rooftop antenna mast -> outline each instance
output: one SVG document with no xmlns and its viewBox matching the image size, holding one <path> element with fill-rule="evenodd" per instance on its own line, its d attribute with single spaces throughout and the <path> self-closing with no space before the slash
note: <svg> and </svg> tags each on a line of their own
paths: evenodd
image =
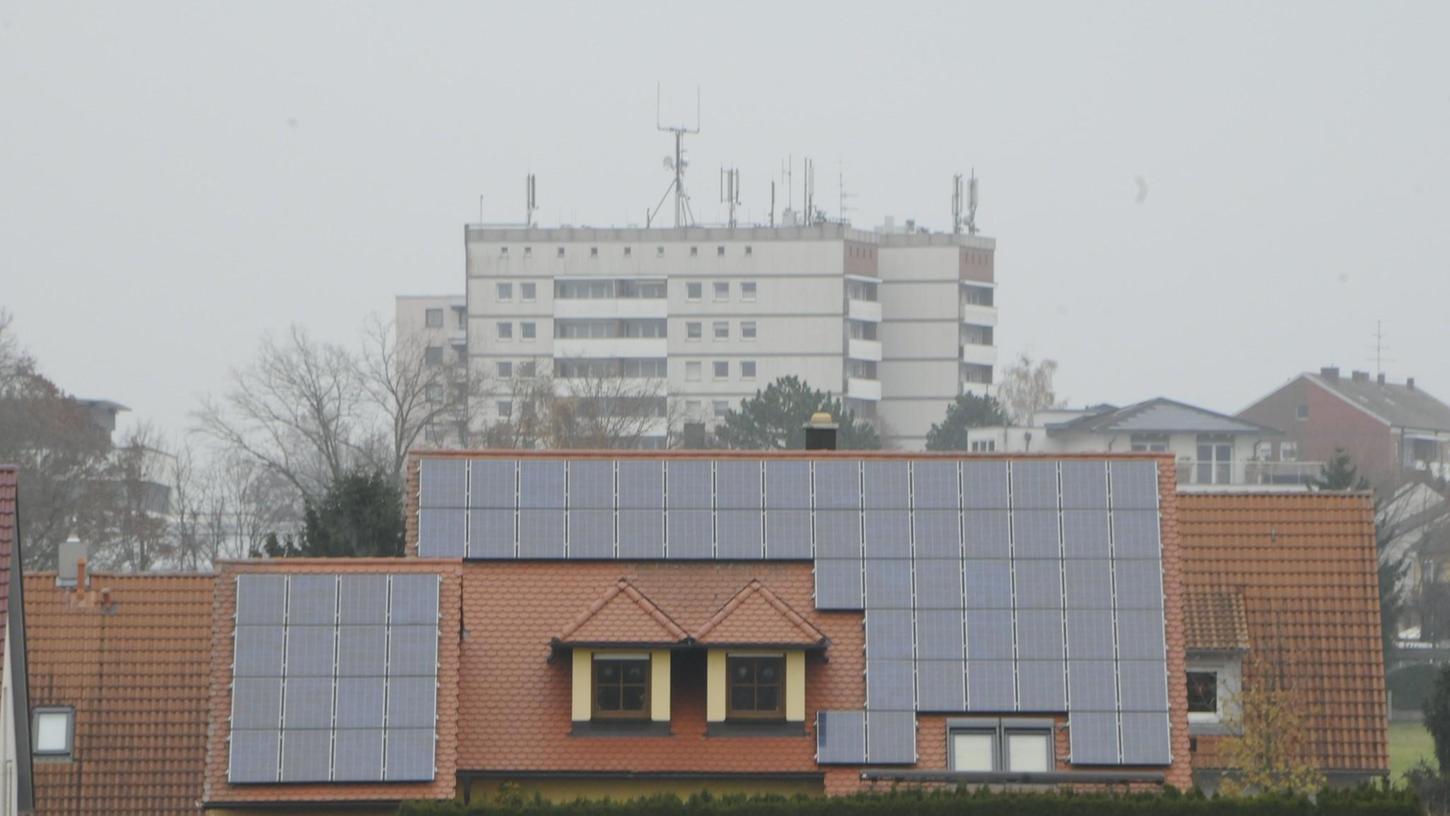
<svg viewBox="0 0 1450 816">
<path fill-rule="evenodd" d="M 740 203 L 740 178 L 738 168 L 727 168 L 721 167 L 721 202 L 728 204 L 728 226 L 733 229 L 737 226 L 736 213 L 736 208 Z"/>
<path fill-rule="evenodd" d="M 673 191 L 674 199 L 674 227 L 690 226 L 694 219 L 689 204 L 689 198 L 684 185 L 684 175 L 688 163 L 685 157 L 684 136 L 700 133 L 700 92 L 697 86 L 697 114 L 696 125 L 692 128 L 681 125 L 664 126 L 661 119 L 661 90 L 657 82 L 657 130 L 674 134 L 675 149 L 673 158 L 666 156 L 663 164 L 667 170 L 673 171 L 674 178 L 659 202 L 647 220 L 647 227 L 651 223 L 666 199 Z"/>
<path fill-rule="evenodd" d="M 974 218 L 978 207 L 978 183 L 973 167 L 967 186 L 967 206 L 965 222 L 969 235 L 975 235 L 979 232 Z"/>
<path fill-rule="evenodd" d="M 953 176 L 952 203 L 952 234 L 960 234 L 962 225 L 963 193 L 963 175 L 958 173 Z"/>
<path fill-rule="evenodd" d="M 526 227 L 532 228 L 533 224 L 533 214 L 538 209 L 536 199 L 536 195 L 535 174 L 529 173 L 526 178 Z"/>
<path fill-rule="evenodd" d="M 855 198 L 855 194 L 847 191 L 844 181 L 844 175 L 843 162 L 838 162 L 838 194 L 839 220 L 842 225 L 849 225 L 848 213 L 855 209 L 847 203 L 850 199 Z"/>
</svg>

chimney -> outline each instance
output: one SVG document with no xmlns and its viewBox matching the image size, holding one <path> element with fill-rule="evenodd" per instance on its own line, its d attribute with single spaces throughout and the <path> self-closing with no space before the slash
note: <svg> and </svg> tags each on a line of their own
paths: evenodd
<svg viewBox="0 0 1450 816">
<path fill-rule="evenodd" d="M 704 422 L 686 422 L 683 426 L 683 435 L 682 444 L 685 449 L 698 450 L 706 448 L 706 427 Z"/>
<path fill-rule="evenodd" d="M 1367 371 L 1351 371 L 1351 378 L 1353 382 L 1367 383 L 1369 380 L 1369 375 Z"/>
<path fill-rule="evenodd" d="M 1328 367 L 1324 367 L 1320 369 L 1320 375 L 1325 379 L 1333 381 L 1339 379 L 1339 368 L 1332 366 Z"/>
<path fill-rule="evenodd" d="M 83 569 L 79 567 L 87 560 L 87 548 L 73 532 L 58 548 L 57 565 L 57 586 L 84 586 Z"/>
<path fill-rule="evenodd" d="M 1386 385 L 1386 375 L 1382 372 L 1377 374 L 1377 384 L 1381 386 Z"/>
<path fill-rule="evenodd" d="M 1415 390 L 1415 379 L 1412 377 L 1408 377 L 1405 384 L 1408 390 L 1413 391 Z"/>
<path fill-rule="evenodd" d="M 76 563 L 75 585 L 78 590 L 83 589 L 88 586 L 88 581 L 86 573 L 86 560 L 83 556 Z"/>
<path fill-rule="evenodd" d="M 813 414 L 810 419 L 805 425 L 805 450 L 837 450 L 837 433 L 839 426 L 829 413 L 821 411 Z"/>
</svg>

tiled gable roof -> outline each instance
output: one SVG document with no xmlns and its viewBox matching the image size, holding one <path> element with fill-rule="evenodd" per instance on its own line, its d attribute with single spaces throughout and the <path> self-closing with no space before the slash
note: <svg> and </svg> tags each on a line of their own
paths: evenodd
<svg viewBox="0 0 1450 816">
<path fill-rule="evenodd" d="M 622 578 L 568 627 L 555 638 L 557 643 L 578 645 L 602 643 L 657 644 L 673 644 L 687 639 L 689 635 L 664 612 L 623 578 Z"/>
<path fill-rule="evenodd" d="M 1234 589 L 1205 589 L 1187 590 L 1184 595 L 1184 608 L 1186 647 L 1189 651 L 1246 651 L 1250 644 L 1243 596 Z"/>
<path fill-rule="evenodd" d="M 28 575 L 24 578 L 31 704 L 75 707 L 74 753 L 71 760 L 34 763 L 36 808 L 39 813 L 193 814 L 201 797 L 205 769 L 214 576 L 205 575 L 91 574 L 90 590 L 57 588 L 55 572 Z"/>
<path fill-rule="evenodd" d="M 1183 581 L 1186 593 L 1235 589 L 1242 598 L 1250 649 L 1244 666 L 1249 683 L 1257 660 L 1280 675 L 1306 704 L 1313 752 L 1325 770 L 1382 771 L 1386 768 L 1386 697 L 1381 646 L 1376 550 L 1371 497 L 1367 494 L 1321 493 L 1278 494 L 1182 493 L 1177 496 L 1183 557 Z"/>
<path fill-rule="evenodd" d="M 799 645 L 811 647 L 823 647 L 829 641 L 824 634 L 782 600 L 757 579 L 754 579 L 732 598 L 695 633 L 694 639 L 704 645 Z"/>
<path fill-rule="evenodd" d="M 17 539 L 17 506 L 18 482 L 16 469 L 12 466 L 0 466 L 0 657 L 6 645 L 4 634 L 7 620 L 11 553 Z"/>
<path fill-rule="evenodd" d="M 1069 421 L 1048 426 L 1049 433 L 1071 432 L 1110 433 L 1118 432 L 1279 434 L 1279 431 L 1244 420 L 1184 403 L 1159 397 L 1120 408 L 1106 407 L 1101 412 L 1088 414 Z"/>
<path fill-rule="evenodd" d="M 1332 379 L 1313 373 L 1302 375 L 1306 379 L 1339 396 L 1348 402 L 1396 427 L 1450 432 L 1450 406 L 1418 387 L 1411 388 L 1405 384 L 1387 382 L 1383 384 L 1368 378 L 1357 380 L 1351 377 L 1337 377 Z"/>
</svg>

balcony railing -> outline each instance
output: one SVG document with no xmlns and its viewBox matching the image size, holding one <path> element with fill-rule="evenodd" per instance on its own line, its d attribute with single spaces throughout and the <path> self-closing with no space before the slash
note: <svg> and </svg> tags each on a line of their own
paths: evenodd
<svg viewBox="0 0 1450 816">
<path fill-rule="evenodd" d="M 1180 458 L 1176 461 L 1178 483 L 1185 485 L 1302 485 L 1307 484 L 1320 475 L 1323 462 L 1291 462 L 1251 460 L 1230 462 Z"/>
</svg>

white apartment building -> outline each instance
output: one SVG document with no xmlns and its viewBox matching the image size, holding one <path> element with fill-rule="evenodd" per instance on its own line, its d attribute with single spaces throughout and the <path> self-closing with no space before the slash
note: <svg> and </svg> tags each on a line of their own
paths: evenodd
<svg viewBox="0 0 1450 816">
<path fill-rule="evenodd" d="M 661 396 L 647 445 L 663 447 L 685 421 L 713 426 L 725 412 L 779 377 L 791 375 L 843 399 L 847 408 L 878 425 L 889 447 L 921 448 L 930 425 L 943 417 L 948 403 L 963 390 L 986 392 L 995 366 L 994 239 L 957 234 L 864 231 L 836 223 L 805 226 L 667 229 L 467 226 L 466 344 L 471 363 L 497 384 L 491 404 L 474 413 L 492 422 L 510 417 L 514 400 L 501 386 L 520 377 L 551 375 L 560 389 L 573 380 L 601 375 L 627 377 Z M 428 346 L 452 344 L 458 298 L 398 298 L 398 332 L 426 331 Z M 439 334 L 425 322 L 440 309 L 448 332 Z"/>
</svg>

